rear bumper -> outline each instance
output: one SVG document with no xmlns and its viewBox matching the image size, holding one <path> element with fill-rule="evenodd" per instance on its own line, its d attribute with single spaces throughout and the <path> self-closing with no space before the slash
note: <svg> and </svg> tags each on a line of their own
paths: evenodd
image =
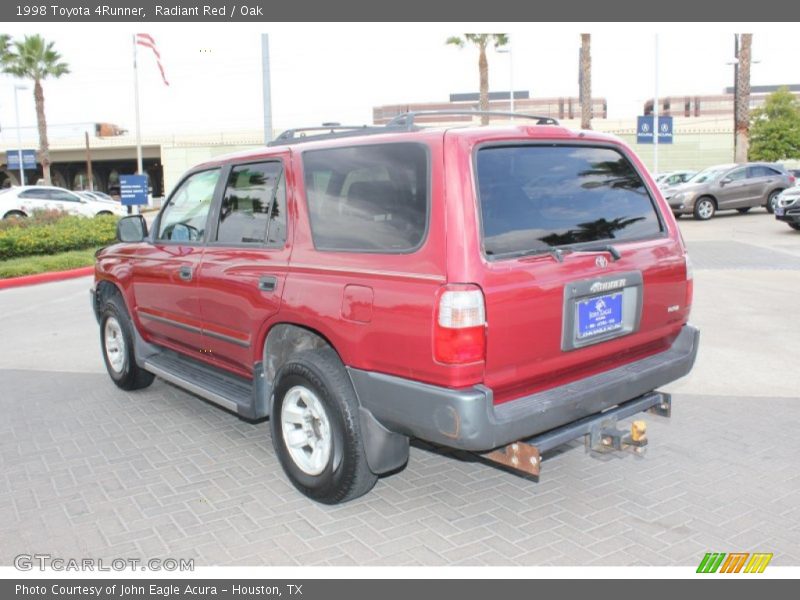
<svg viewBox="0 0 800 600">
<path fill-rule="evenodd" d="M 667 351 L 584 379 L 495 406 L 491 390 L 480 385 L 465 389 L 449 389 L 382 374 L 350 368 L 348 370 L 360 403 L 388 430 L 450 447 L 473 451 L 486 451 L 551 430 L 639 397 L 688 373 L 695 362 L 699 339 L 699 329 L 686 324 L 673 344 Z"/>
</svg>

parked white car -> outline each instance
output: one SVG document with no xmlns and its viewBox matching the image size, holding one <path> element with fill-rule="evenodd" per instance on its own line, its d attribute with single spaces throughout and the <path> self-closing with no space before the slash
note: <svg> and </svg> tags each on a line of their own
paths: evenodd
<svg viewBox="0 0 800 600">
<path fill-rule="evenodd" d="M 36 210 L 60 210 L 70 214 L 91 217 L 105 214 L 121 216 L 128 214 L 125 208 L 118 204 L 92 199 L 59 187 L 35 185 L 37 186 L 20 186 L 10 188 L 0 191 L 0 214 L 1 218 L 25 217 L 29 216 Z"/>
</svg>

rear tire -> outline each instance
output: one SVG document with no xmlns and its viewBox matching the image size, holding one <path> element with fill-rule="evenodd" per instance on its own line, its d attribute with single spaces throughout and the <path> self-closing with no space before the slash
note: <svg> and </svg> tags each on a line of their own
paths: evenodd
<svg viewBox="0 0 800 600">
<path fill-rule="evenodd" d="M 325 504 L 337 504 L 357 498 L 369 492 L 377 481 L 377 476 L 371 472 L 367 463 L 360 425 L 357 399 L 349 378 L 337 354 L 330 347 L 300 353 L 291 358 L 278 373 L 270 419 L 273 445 L 281 465 L 292 484 L 307 497 Z"/>
<path fill-rule="evenodd" d="M 709 197 L 701 197 L 695 201 L 693 213 L 695 219 L 700 220 L 708 220 L 712 218 L 716 211 L 716 205 L 713 199 Z"/>
<path fill-rule="evenodd" d="M 738 212 L 741 214 L 745 214 L 750 211 L 751 207 L 745 207 L 741 208 L 738 208 L 737 211 Z"/>
<path fill-rule="evenodd" d="M 797 231 L 800 231 L 800 223 L 795 223 L 791 222 L 787 224 L 793 229 Z"/>
<path fill-rule="evenodd" d="M 11 210 L 4 215 L 3 219 L 24 219 L 28 217 L 24 212 L 15 210 Z"/>
<path fill-rule="evenodd" d="M 773 214 L 777 203 L 777 196 L 784 190 L 773 190 L 769 195 L 765 207 L 768 213 Z"/>
<path fill-rule="evenodd" d="M 116 385 L 120 388 L 128 391 L 146 388 L 153 382 L 155 376 L 136 365 L 133 330 L 131 322 L 123 302 L 118 294 L 114 294 L 106 299 L 100 311 L 100 335 L 104 361 L 109 375 Z"/>
</svg>

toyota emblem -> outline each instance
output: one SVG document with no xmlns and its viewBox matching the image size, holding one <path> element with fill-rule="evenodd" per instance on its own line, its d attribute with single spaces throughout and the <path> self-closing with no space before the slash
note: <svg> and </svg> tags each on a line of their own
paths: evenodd
<svg viewBox="0 0 800 600">
<path fill-rule="evenodd" d="M 597 256 L 595 260 L 596 266 L 600 268 L 604 268 L 608 266 L 608 260 L 603 256 Z"/>
</svg>

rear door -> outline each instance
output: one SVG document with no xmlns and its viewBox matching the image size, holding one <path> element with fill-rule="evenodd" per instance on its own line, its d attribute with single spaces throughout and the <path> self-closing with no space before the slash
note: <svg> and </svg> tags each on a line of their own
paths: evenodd
<svg viewBox="0 0 800 600">
<path fill-rule="evenodd" d="M 134 267 L 133 288 L 137 315 L 146 334 L 160 344 L 196 356 L 203 350 L 202 323 L 197 292 L 197 273 L 205 243 L 210 211 L 215 197 L 221 186 L 220 167 L 191 173 L 182 181 L 168 200 L 154 226 L 152 243 L 137 251 Z"/>
<path fill-rule="evenodd" d="M 639 171 L 617 147 L 566 143 L 560 144 L 484 145 L 474 153 L 484 269 L 477 279 L 485 295 L 488 325 L 485 382 L 493 391 L 497 403 L 593 374 L 666 348 L 677 333 L 688 312 L 686 306 L 685 263 L 680 242 L 670 231 Z"/>
<path fill-rule="evenodd" d="M 214 223 L 198 274 L 198 294 L 202 310 L 204 346 L 209 358 L 221 366 L 249 375 L 261 351 L 257 346 L 270 318 L 279 311 L 290 251 L 287 241 L 287 202 L 286 167 L 289 158 L 287 154 L 229 167 L 225 187 L 214 217 Z"/>
</svg>

